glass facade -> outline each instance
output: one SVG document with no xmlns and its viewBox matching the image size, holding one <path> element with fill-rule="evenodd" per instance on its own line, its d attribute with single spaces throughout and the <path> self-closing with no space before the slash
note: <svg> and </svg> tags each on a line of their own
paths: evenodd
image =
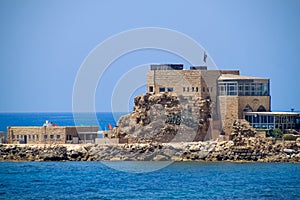
<svg viewBox="0 0 300 200">
<path fill-rule="evenodd" d="M 252 127 L 260 129 L 272 129 L 276 128 L 283 129 L 295 129 L 299 130 L 300 126 L 300 114 L 296 114 L 292 115 L 282 114 L 278 115 L 270 113 L 266 114 L 262 114 L 247 112 L 249 113 L 245 113 L 245 119 L 249 122 Z"/>
<path fill-rule="evenodd" d="M 269 81 L 267 80 L 258 81 L 250 80 L 233 80 L 227 81 L 221 80 L 223 81 L 218 81 L 218 92 L 219 96 L 269 96 Z"/>
</svg>

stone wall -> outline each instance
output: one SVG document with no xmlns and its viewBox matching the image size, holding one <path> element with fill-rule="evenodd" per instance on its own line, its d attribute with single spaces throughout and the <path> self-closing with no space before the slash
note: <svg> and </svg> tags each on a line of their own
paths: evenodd
<svg viewBox="0 0 300 200">
<path fill-rule="evenodd" d="M 243 119 L 243 112 L 244 108 L 248 105 L 256 112 L 260 105 L 265 107 L 267 111 L 270 111 L 270 96 L 218 96 L 218 101 L 219 109 L 221 117 L 222 125 L 223 129 L 227 136 L 228 135 L 232 132 L 232 130 L 233 122 L 238 119 Z"/>
<path fill-rule="evenodd" d="M 222 124 L 222 128 L 226 135 L 228 136 L 232 131 L 232 126 L 235 120 L 238 119 L 239 97 L 237 96 L 219 96 L 218 98 L 220 109 L 221 120 Z"/>
<path fill-rule="evenodd" d="M 78 132 L 92 132 L 96 133 L 98 131 L 98 127 L 78 127 L 58 126 L 21 126 L 17 127 L 8 127 L 8 142 L 12 144 L 24 143 L 26 139 L 26 144 L 54 144 L 52 143 L 60 144 L 65 144 L 68 140 L 72 140 L 73 137 L 78 137 Z"/>
</svg>

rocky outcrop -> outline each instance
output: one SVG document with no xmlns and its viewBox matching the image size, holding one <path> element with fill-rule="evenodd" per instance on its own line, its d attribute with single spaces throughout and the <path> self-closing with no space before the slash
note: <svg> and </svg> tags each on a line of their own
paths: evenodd
<svg viewBox="0 0 300 200">
<path fill-rule="evenodd" d="M 160 94 L 145 94 L 135 97 L 134 102 L 134 107 L 133 112 L 120 118 L 117 124 L 117 127 L 110 133 L 111 137 L 128 139 L 128 143 L 141 143 L 160 142 L 164 143 L 169 142 L 184 142 L 199 141 L 203 140 L 206 135 L 209 125 L 208 120 L 210 116 L 210 100 L 208 99 L 193 98 L 189 99 L 180 99 L 172 93 L 164 93 Z"/>
<path fill-rule="evenodd" d="M 35 145 L 31 146 L 27 145 L 0 145 L 0 160 L 5 161 L 116 161 L 120 160 L 127 161 L 210 161 L 233 161 L 237 162 L 244 161 L 275 162 L 300 162 L 300 140 L 294 141 L 285 141 L 277 142 L 273 139 L 265 138 L 250 137 L 244 145 L 237 145 L 232 141 L 224 141 L 220 142 L 214 141 L 179 143 L 155 143 L 139 144 L 99 145 L 44 145 Z"/>
</svg>

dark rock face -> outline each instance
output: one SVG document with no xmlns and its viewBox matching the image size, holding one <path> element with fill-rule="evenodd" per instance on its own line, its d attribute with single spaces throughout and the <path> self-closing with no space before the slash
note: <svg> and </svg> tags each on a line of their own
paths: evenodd
<svg viewBox="0 0 300 200">
<path fill-rule="evenodd" d="M 131 143 L 164 142 L 184 142 L 199 141 L 203 140 L 206 135 L 209 125 L 208 120 L 210 116 L 210 100 L 206 99 L 194 98 L 190 100 L 180 100 L 178 97 L 171 93 L 163 93 L 161 94 L 146 94 L 135 97 L 134 102 L 135 103 L 133 112 L 120 118 L 118 122 L 118 127 L 113 130 L 112 137 L 127 138 L 130 144 Z"/>
</svg>

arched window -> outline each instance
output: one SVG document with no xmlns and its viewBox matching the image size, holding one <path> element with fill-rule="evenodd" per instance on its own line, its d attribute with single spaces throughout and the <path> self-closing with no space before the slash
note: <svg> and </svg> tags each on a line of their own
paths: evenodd
<svg viewBox="0 0 300 200">
<path fill-rule="evenodd" d="M 253 109 L 249 106 L 251 105 L 246 105 L 244 109 L 242 110 L 245 112 L 253 112 Z"/>
<path fill-rule="evenodd" d="M 258 107 L 257 112 L 266 112 L 266 111 L 265 107 L 261 105 L 260 107 L 259 105 L 259 109 Z"/>
</svg>

